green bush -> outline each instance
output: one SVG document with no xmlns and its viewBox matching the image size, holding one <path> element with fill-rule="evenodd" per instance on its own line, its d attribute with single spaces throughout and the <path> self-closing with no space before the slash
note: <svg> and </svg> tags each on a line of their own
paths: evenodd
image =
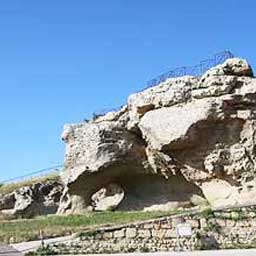
<svg viewBox="0 0 256 256">
<path fill-rule="evenodd" d="M 42 256 L 53 255 L 57 255 L 57 251 L 56 253 L 49 245 L 41 247 L 35 252 L 30 252 L 24 255 L 27 256 Z"/>
</svg>

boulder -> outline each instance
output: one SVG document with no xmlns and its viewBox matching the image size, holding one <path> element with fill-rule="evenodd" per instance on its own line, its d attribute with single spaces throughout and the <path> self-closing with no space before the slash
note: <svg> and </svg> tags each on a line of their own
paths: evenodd
<svg viewBox="0 0 256 256">
<path fill-rule="evenodd" d="M 226 60 L 223 64 L 219 65 L 218 65 L 210 69 L 201 77 L 200 82 L 199 84 L 203 84 L 208 78 L 218 76 L 223 76 L 227 75 L 236 76 L 253 77 L 253 71 L 251 67 L 246 60 L 238 58 L 233 58 Z"/>
<path fill-rule="evenodd" d="M 112 112 L 86 123 L 66 125 L 62 137 L 66 144 L 65 167 L 63 178 L 65 186 L 58 212 L 62 214 L 73 213 L 82 213 L 93 210 L 105 210 L 109 209 L 128 210 L 166 210 L 182 207 L 189 207 L 207 203 L 217 208 L 222 207 L 256 203 L 256 177 L 255 173 L 256 151 L 255 143 L 256 139 L 256 82 L 251 68 L 247 61 L 239 58 L 233 58 L 209 70 L 200 78 L 189 76 L 169 79 L 156 86 L 131 95 L 128 99 L 127 106 L 116 112 Z"/>
<path fill-rule="evenodd" d="M 115 210 L 124 198 L 124 191 L 121 187 L 116 184 L 112 183 L 111 183 L 104 187 L 102 188 L 93 195 L 92 196 L 92 200 L 94 203 L 94 209 L 97 211 L 104 211 Z"/>
<path fill-rule="evenodd" d="M 141 92 L 130 95 L 128 99 L 128 112 L 130 118 L 127 125 L 130 130 L 136 129 L 136 125 L 138 124 L 140 118 L 147 112 L 154 109 L 171 106 L 187 101 L 191 99 L 191 94 L 192 88 L 196 86 L 198 82 L 197 78 L 189 76 L 179 78 L 172 78 L 168 79 L 162 83 L 157 86 L 149 88 Z"/>
<path fill-rule="evenodd" d="M 160 108 L 146 113 L 141 119 L 138 125 L 142 133 L 143 137 L 146 141 L 150 147 L 158 151 L 163 151 L 163 147 L 168 146 L 177 147 L 181 146 L 181 140 L 186 140 L 188 136 L 189 131 L 193 125 L 208 119 L 214 118 L 214 114 L 213 110 L 216 106 L 217 102 L 213 99 L 204 99 L 196 101 L 192 101 L 182 106 L 181 105 L 177 105 L 170 107 Z"/>
</svg>

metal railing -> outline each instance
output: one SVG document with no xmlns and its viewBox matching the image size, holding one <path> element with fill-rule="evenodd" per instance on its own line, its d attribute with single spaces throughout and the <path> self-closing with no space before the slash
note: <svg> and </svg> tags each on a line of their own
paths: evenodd
<svg viewBox="0 0 256 256">
<path fill-rule="evenodd" d="M 221 64 L 226 60 L 230 58 L 233 58 L 235 56 L 229 51 L 224 51 L 214 55 L 213 57 L 208 59 L 202 60 L 199 64 L 194 66 L 180 67 L 174 69 L 164 73 L 157 77 L 147 82 L 146 88 L 144 89 L 149 88 L 155 86 L 162 82 L 163 82 L 169 78 L 181 77 L 184 76 L 188 75 L 195 76 L 200 76 L 205 72 L 211 68 L 219 64 Z"/>
<path fill-rule="evenodd" d="M 40 171 L 31 172 L 25 175 L 1 181 L 0 184 L 3 185 L 9 184 L 12 183 L 17 183 L 29 180 L 37 179 L 38 178 L 42 178 L 52 174 L 59 173 L 60 171 L 60 169 L 62 169 L 64 165 L 62 164 L 58 164 L 60 165 L 55 165 L 50 167 L 39 170 Z"/>
<path fill-rule="evenodd" d="M 173 78 L 185 76 L 189 75 L 192 76 L 199 77 L 201 76 L 207 71 L 211 68 L 217 65 L 221 64 L 225 61 L 230 58 L 234 58 L 234 54 L 227 50 L 214 54 L 211 58 L 200 61 L 199 64 L 192 66 L 177 67 L 160 75 L 153 79 L 149 80 L 146 84 L 146 85 L 140 92 L 151 87 L 153 87 L 163 82 L 169 78 Z M 93 114 L 93 119 L 106 114 L 109 112 L 116 111 L 120 110 L 124 105 L 120 106 L 122 107 L 112 108 L 107 108 L 97 111 Z"/>
</svg>

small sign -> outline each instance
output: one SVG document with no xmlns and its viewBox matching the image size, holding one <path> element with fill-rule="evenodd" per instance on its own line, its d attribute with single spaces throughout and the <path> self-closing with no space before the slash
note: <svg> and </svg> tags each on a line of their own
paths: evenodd
<svg viewBox="0 0 256 256">
<path fill-rule="evenodd" d="M 177 232 L 178 236 L 182 237 L 186 236 L 190 236 L 188 237 L 192 236 L 192 229 L 190 224 L 186 223 L 180 223 L 182 224 L 178 224 L 177 227 Z"/>
</svg>

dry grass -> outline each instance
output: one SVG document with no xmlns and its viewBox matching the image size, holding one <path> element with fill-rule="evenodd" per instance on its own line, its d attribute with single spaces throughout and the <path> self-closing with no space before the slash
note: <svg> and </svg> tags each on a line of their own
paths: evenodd
<svg viewBox="0 0 256 256">
<path fill-rule="evenodd" d="M 5 184 L 0 186 L 0 195 L 4 195 L 12 192 L 17 189 L 22 188 L 20 187 L 30 186 L 37 183 L 44 183 L 52 181 L 60 181 L 60 177 L 58 172 L 55 172 L 53 173 L 43 177 L 32 178 L 28 180 L 15 183 Z"/>
</svg>

